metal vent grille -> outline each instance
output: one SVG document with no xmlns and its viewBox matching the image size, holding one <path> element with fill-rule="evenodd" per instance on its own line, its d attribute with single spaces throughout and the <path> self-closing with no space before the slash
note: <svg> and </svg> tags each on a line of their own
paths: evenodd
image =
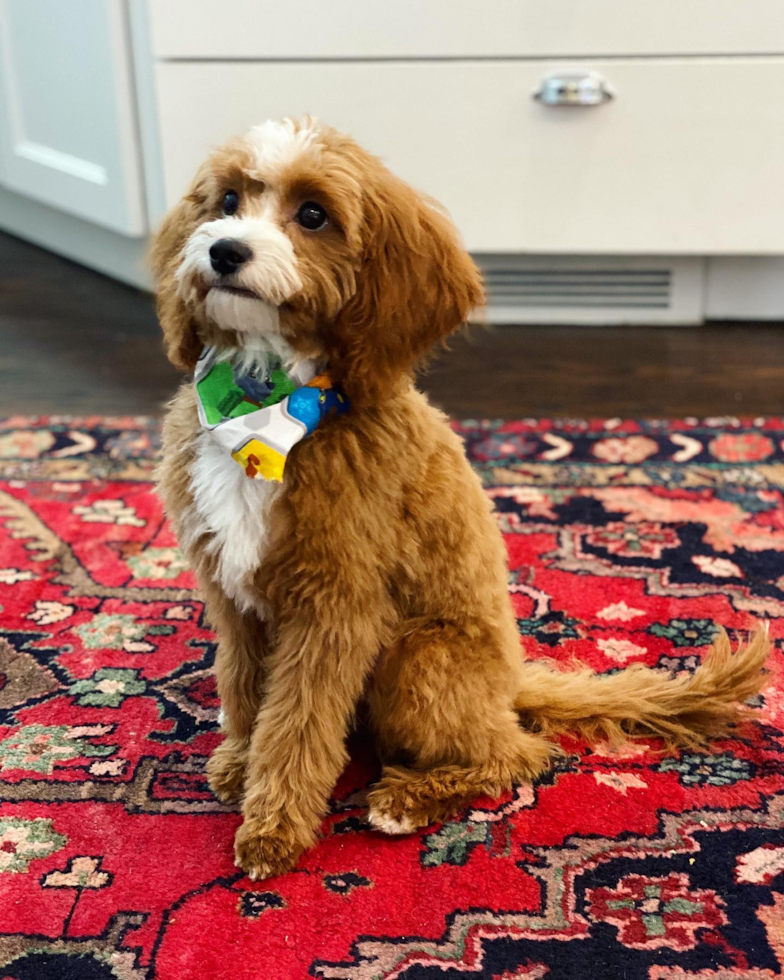
<svg viewBox="0 0 784 980">
<path fill-rule="evenodd" d="M 497 324 L 551 323 L 600 324 L 694 324 L 702 321 L 704 313 L 704 261 L 697 257 L 631 256 L 543 256 L 519 254 L 474 254 L 485 277 L 488 309 L 476 317 Z"/>
<path fill-rule="evenodd" d="M 592 308 L 640 310 L 668 309 L 671 304 L 672 271 L 666 267 L 625 269 L 611 268 L 516 268 L 491 266 L 483 268 L 490 307 L 586 309 Z"/>
</svg>

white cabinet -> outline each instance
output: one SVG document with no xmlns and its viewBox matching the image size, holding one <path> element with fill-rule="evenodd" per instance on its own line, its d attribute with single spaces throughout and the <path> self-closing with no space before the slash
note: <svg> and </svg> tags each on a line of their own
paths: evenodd
<svg viewBox="0 0 784 980">
<path fill-rule="evenodd" d="M 309 113 L 349 132 L 409 182 L 445 203 L 486 272 L 493 318 L 498 322 L 697 322 L 710 310 L 729 315 L 784 316 L 784 6 L 779 0 L 663 0 L 647 4 L 613 0 L 393 0 L 384 4 L 358 0 L 234 0 L 229 10 L 209 0 L 148 0 L 165 200 L 173 204 L 210 148 L 266 118 Z M 613 97 L 592 107 L 549 106 L 531 97 L 544 78 L 593 73 L 602 78 Z M 755 302 L 757 271 L 764 284 L 765 304 Z"/>
<path fill-rule="evenodd" d="M 167 197 L 170 204 L 180 196 L 210 147 L 266 118 L 310 112 L 351 133 L 410 183 L 441 200 L 452 214 L 470 249 L 480 252 L 524 252 L 558 254 L 769 254 L 784 251 L 784 183 L 780 174 L 784 152 L 784 58 L 637 59 L 578 62 L 525 61 L 299 62 L 161 62 L 157 68 L 160 121 Z M 531 96 L 543 78 L 556 72 L 589 69 L 604 77 L 616 95 L 609 102 L 589 107 L 543 106 Z"/>
<path fill-rule="evenodd" d="M 125 235 L 137 236 L 146 232 L 126 9 L 123 0 L 0 0 L 0 179 L 10 190 Z"/>
</svg>

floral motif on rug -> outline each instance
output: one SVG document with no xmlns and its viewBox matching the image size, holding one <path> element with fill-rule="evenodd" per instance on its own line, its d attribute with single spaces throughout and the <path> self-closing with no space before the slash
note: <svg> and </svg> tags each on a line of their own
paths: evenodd
<svg viewBox="0 0 784 980">
<path fill-rule="evenodd" d="M 566 740 L 564 758 L 535 785 L 520 785 L 501 799 L 480 799 L 453 820 L 408 837 L 386 838 L 366 824 L 366 790 L 378 767 L 365 738 L 352 738 L 350 763 L 332 797 L 319 843 L 290 874 L 254 884 L 233 865 L 232 839 L 240 814 L 214 800 L 205 781 L 205 762 L 218 741 L 213 635 L 204 622 L 202 603 L 151 487 L 160 431 L 153 419 L 8 418 L 0 427 L 0 976 L 8 980 L 259 980 L 444 980 L 589 977 L 604 980 L 771 980 L 784 970 L 784 671 L 780 649 L 773 654 L 769 687 L 754 705 L 754 724 L 704 750 L 665 755 L 653 741 L 613 748 Z M 675 674 L 695 670 L 719 624 L 738 637 L 765 620 L 778 647 L 784 629 L 784 419 L 719 419 L 636 422 L 613 420 L 468 421 L 456 426 L 494 504 L 509 553 L 509 586 L 525 654 L 567 662 L 577 659 L 604 673 L 638 662 Z"/>
</svg>

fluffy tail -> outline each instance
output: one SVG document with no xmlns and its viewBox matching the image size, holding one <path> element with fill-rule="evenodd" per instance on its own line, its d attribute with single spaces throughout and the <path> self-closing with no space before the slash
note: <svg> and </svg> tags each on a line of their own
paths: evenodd
<svg viewBox="0 0 784 980">
<path fill-rule="evenodd" d="M 617 674 L 597 675 L 587 668 L 558 673 L 539 662 L 525 662 L 524 667 L 524 686 L 514 700 L 525 726 L 550 734 L 573 730 L 590 742 L 602 737 L 618 743 L 626 736 L 659 736 L 670 746 L 678 744 L 699 748 L 711 736 L 720 734 L 747 716 L 749 708 L 742 703 L 761 691 L 764 681 L 763 668 L 771 646 L 767 631 L 760 627 L 745 646 L 741 644 L 733 655 L 727 633 L 721 629 L 707 657 L 692 675 L 673 677 L 635 663 Z"/>
</svg>

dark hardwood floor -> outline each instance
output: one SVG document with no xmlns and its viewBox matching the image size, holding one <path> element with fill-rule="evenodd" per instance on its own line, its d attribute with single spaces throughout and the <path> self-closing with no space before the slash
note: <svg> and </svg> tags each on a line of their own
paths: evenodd
<svg viewBox="0 0 784 980">
<path fill-rule="evenodd" d="M 732 323 L 695 328 L 538 326 L 475 328 L 458 337 L 422 378 L 421 383 L 437 404 L 456 417 L 591 416 L 655 416 L 784 413 L 784 325 Z M 0 234 L 0 414 L 157 414 L 178 383 L 178 376 L 165 360 L 150 297 L 10 236 Z"/>
</svg>

